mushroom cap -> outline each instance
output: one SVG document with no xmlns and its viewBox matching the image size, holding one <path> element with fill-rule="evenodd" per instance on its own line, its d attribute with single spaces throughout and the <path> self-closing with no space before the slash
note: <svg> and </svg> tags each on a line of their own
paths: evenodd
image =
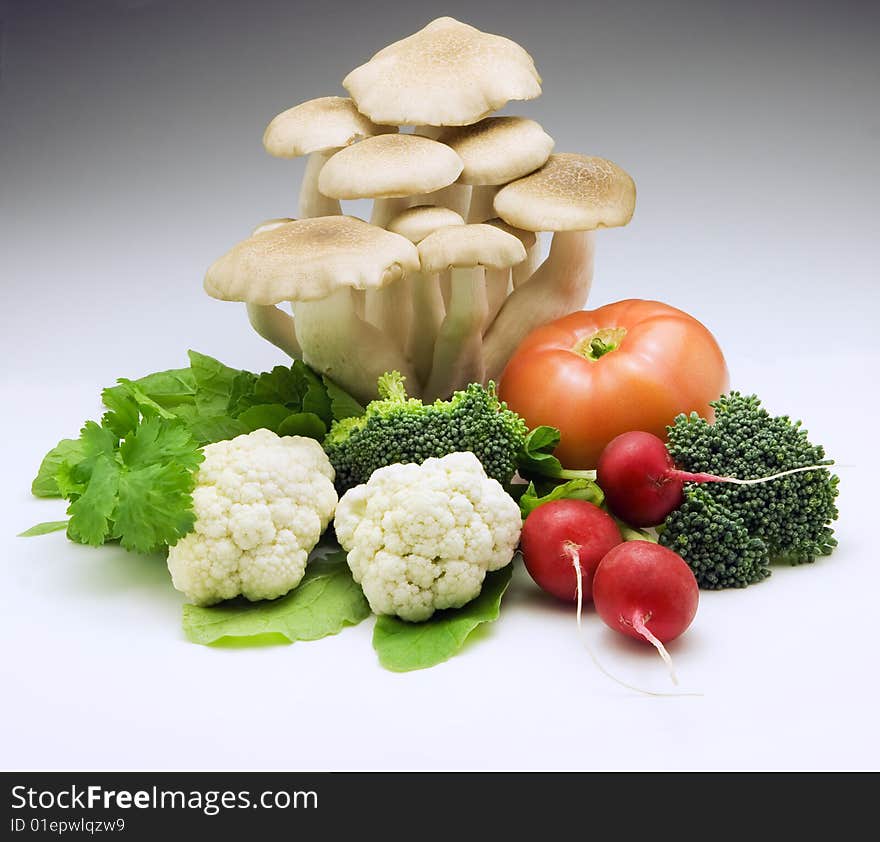
<svg viewBox="0 0 880 842">
<path fill-rule="evenodd" d="M 390 221 L 387 226 L 387 230 L 400 234 L 416 244 L 435 231 L 445 227 L 465 224 L 463 217 L 453 210 L 441 206 L 425 205 L 419 205 L 407 209 Z"/>
<path fill-rule="evenodd" d="M 403 197 L 415 194 L 432 192 L 454 183 L 462 171 L 462 163 L 457 154 L 446 145 L 422 136 L 405 134 L 388 134 L 370 138 L 340 151 L 327 161 L 320 171 L 318 189 L 323 195 L 338 199 L 381 198 Z"/>
<path fill-rule="evenodd" d="M 400 125 L 465 125 L 473 123 L 512 100 L 529 100 L 541 95 L 541 81 L 531 57 L 521 46 L 502 36 L 489 34 L 449 17 L 440 17 L 421 30 L 380 50 L 369 61 L 350 72 L 342 82 L 360 110 L 376 123 Z"/>
<path fill-rule="evenodd" d="M 509 224 L 499 218 L 487 220 L 485 224 L 490 225 L 499 229 L 518 238 L 526 250 L 534 247 L 537 241 L 537 235 L 535 232 L 516 227 Z"/>
<path fill-rule="evenodd" d="M 256 234 L 238 244 L 211 265 L 205 277 L 204 286 L 207 293 L 217 299 L 267 305 L 287 301 L 304 301 L 321 299 L 341 288 L 376 289 L 401 277 L 407 272 L 419 270 L 419 258 L 415 246 L 403 237 L 350 216 L 328 216 L 294 221 Z"/>
<path fill-rule="evenodd" d="M 371 136 L 396 131 L 393 127 L 376 125 L 357 110 L 352 100 L 346 97 L 328 96 L 307 101 L 280 113 L 270 121 L 263 135 L 263 144 L 268 154 L 283 158 L 293 158 L 330 149 L 346 147 L 358 140 Z"/>
<path fill-rule="evenodd" d="M 494 199 L 494 207 L 499 216 L 511 225 L 534 231 L 590 230 L 597 228 L 621 226 L 629 222 L 634 212 L 636 192 L 633 180 L 625 171 L 612 162 L 602 158 L 570 153 L 552 154 L 542 169 L 501 188 Z"/>
<path fill-rule="evenodd" d="M 452 267 L 464 268 L 481 266 L 498 269 L 508 268 L 523 261 L 526 256 L 525 248 L 518 239 L 494 226 L 483 224 L 469 224 L 442 228 L 431 233 L 419 243 L 418 250 L 422 270 L 426 272 L 440 272 Z"/>
<path fill-rule="evenodd" d="M 262 233 L 266 231 L 273 230 L 278 227 L 285 224 L 296 221 L 294 218 L 272 218 L 263 221 L 256 226 L 251 233 L 252 236 Z"/>
<path fill-rule="evenodd" d="M 499 185 L 520 178 L 536 170 L 546 162 L 554 146 L 554 141 L 535 120 L 515 116 L 488 117 L 472 125 L 445 129 L 437 139 L 447 144 L 460 156 L 464 166 L 459 182 L 472 185 Z"/>
</svg>

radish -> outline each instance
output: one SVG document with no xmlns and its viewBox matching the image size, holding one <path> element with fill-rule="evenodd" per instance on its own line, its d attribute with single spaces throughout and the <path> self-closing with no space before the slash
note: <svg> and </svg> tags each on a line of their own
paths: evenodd
<svg viewBox="0 0 880 842">
<path fill-rule="evenodd" d="M 586 649 L 598 669 L 611 679 L 629 689 L 655 696 L 694 695 L 689 693 L 663 693 L 646 690 L 626 683 L 605 668 L 592 650 L 584 634 L 582 622 L 583 603 L 595 598 L 594 577 L 607 559 L 618 553 L 626 557 L 628 547 L 636 545 L 654 549 L 661 560 L 652 573 L 650 552 L 643 554 L 643 570 L 649 582 L 662 582 L 665 575 L 668 579 L 669 555 L 683 566 L 693 588 L 692 600 L 693 606 L 686 623 L 674 634 L 680 634 L 690 622 L 696 609 L 697 593 L 696 580 L 684 561 L 672 551 L 646 541 L 631 541 L 623 543 L 620 531 L 613 518 L 594 504 L 577 499 L 561 499 L 541 505 L 530 513 L 524 522 L 520 547 L 527 570 L 541 589 L 559 599 L 576 602 L 577 627 Z M 661 641 L 673 638 L 665 618 L 660 628 L 646 626 L 652 619 L 645 610 L 634 611 L 625 615 L 648 635 L 655 635 L 662 654 L 666 653 Z M 604 603 L 613 605 L 616 584 L 626 584 L 625 577 L 615 576 L 613 563 L 610 575 L 606 575 Z M 661 605 L 658 597 L 649 605 Z M 672 616 L 671 612 L 664 610 L 664 616 Z"/>
<path fill-rule="evenodd" d="M 634 431 L 621 434 L 608 443 L 601 454 L 597 468 L 597 482 L 604 492 L 607 505 L 615 515 L 636 528 L 660 525 L 684 500 L 683 487 L 685 482 L 723 482 L 744 485 L 758 484 L 782 477 L 827 466 L 812 466 L 797 468 L 757 479 L 741 479 L 704 473 L 693 473 L 681 470 L 676 467 L 666 446 L 660 438 L 648 432 Z"/>
<path fill-rule="evenodd" d="M 679 636 L 691 625 L 698 607 L 699 590 L 695 576 L 685 561 L 671 549 L 646 541 L 630 541 L 613 548 L 601 561 L 595 573 L 593 585 L 593 599 L 598 614 L 609 627 L 625 635 L 648 642 L 655 646 L 669 668 L 673 682 L 677 683 L 670 657 L 663 644 Z"/>
<path fill-rule="evenodd" d="M 525 565 L 533 580 L 546 592 L 562 600 L 573 602 L 580 596 L 583 600 L 590 600 L 593 575 L 598 564 L 609 551 L 622 542 L 621 533 L 612 517 L 600 508 L 586 501 L 573 499 L 560 499 L 542 505 L 532 511 L 525 520 L 521 536 L 521 549 Z"/>
</svg>

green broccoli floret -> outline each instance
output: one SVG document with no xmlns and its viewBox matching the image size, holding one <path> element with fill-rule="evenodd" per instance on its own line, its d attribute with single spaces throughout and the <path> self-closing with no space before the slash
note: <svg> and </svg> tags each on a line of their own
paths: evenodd
<svg viewBox="0 0 880 842">
<path fill-rule="evenodd" d="M 837 518 L 838 477 L 825 470 L 817 469 L 751 486 L 715 483 L 685 485 L 685 503 L 668 518 L 660 540 L 668 546 L 687 547 L 693 569 L 707 580 L 703 587 L 724 587 L 756 581 L 755 572 L 772 561 L 783 560 L 793 564 L 813 561 L 817 556 L 829 554 L 836 544 L 830 524 Z M 716 418 L 713 424 L 695 414 L 678 416 L 668 430 L 668 448 L 677 465 L 686 470 L 747 479 L 764 477 L 798 467 L 833 464 L 822 447 L 811 444 L 800 423 L 785 416 L 773 417 L 762 407 L 759 398 L 733 392 L 712 403 Z M 741 551 L 735 575 L 719 574 L 716 585 L 705 573 L 717 565 L 727 570 L 731 564 L 719 555 L 736 545 Z M 763 562 L 758 561 L 760 550 L 756 541 L 763 545 Z M 724 524 L 720 532 L 715 523 Z"/>
<path fill-rule="evenodd" d="M 455 393 L 451 399 L 426 405 L 406 394 L 404 379 L 398 372 L 389 372 L 378 380 L 379 399 L 368 404 L 364 415 L 335 422 L 324 441 L 324 448 L 336 471 L 336 484 L 340 492 L 366 482 L 377 468 L 396 463 L 421 463 L 429 457 L 440 457 L 454 452 L 469 451 L 476 455 L 488 475 L 506 486 L 517 469 L 517 455 L 523 446 L 528 430 L 524 421 L 499 400 L 492 383 L 487 388 L 475 383 Z"/>
<path fill-rule="evenodd" d="M 691 567 L 701 588 L 716 589 L 745 586 L 761 581 L 770 575 L 768 550 L 764 541 L 749 533 L 741 516 L 713 498 L 706 488 L 690 484 L 686 490 L 684 503 L 668 517 L 659 533 L 659 542 L 678 553 Z"/>
</svg>

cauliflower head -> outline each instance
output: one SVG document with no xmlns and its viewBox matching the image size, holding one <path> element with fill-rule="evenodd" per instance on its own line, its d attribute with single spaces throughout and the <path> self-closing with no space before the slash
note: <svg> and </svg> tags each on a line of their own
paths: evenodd
<svg viewBox="0 0 880 842">
<path fill-rule="evenodd" d="M 522 523 L 519 507 L 496 480 L 488 478 L 478 458 L 470 452 L 458 452 L 439 458 L 429 458 L 421 464 L 397 464 L 375 470 L 368 482 L 346 492 L 337 505 L 335 525 L 337 538 L 345 550 L 354 579 L 360 584 L 374 613 L 392 614 L 413 622 L 426 621 L 436 610 L 460 607 L 478 596 L 487 572 L 502 568 L 511 561 L 519 539 Z"/>
<path fill-rule="evenodd" d="M 302 581 L 309 554 L 332 519 L 338 498 L 333 484 L 334 470 L 318 442 L 307 437 L 280 437 L 268 430 L 262 429 L 205 447 L 193 497 L 196 519 L 194 529 L 169 550 L 168 565 L 174 586 L 197 605 L 209 605 L 241 595 L 250 600 L 273 599 L 290 591 Z"/>
</svg>

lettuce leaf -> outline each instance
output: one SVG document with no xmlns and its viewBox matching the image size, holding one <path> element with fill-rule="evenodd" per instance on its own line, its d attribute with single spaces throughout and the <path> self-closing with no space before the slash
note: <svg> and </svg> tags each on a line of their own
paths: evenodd
<svg viewBox="0 0 880 842">
<path fill-rule="evenodd" d="M 361 589 L 352 579 L 344 551 L 338 549 L 321 559 L 310 562 L 301 584 L 284 597 L 269 601 L 254 602 L 238 599 L 207 608 L 186 604 L 183 608 L 183 627 L 186 637 L 192 642 L 205 645 L 232 646 L 255 646 L 313 640 L 336 634 L 349 625 L 356 625 L 370 615 L 370 609 Z"/>
<path fill-rule="evenodd" d="M 373 646 L 383 667 L 392 671 L 402 672 L 429 668 L 447 660 L 459 651 L 472 632 L 482 624 L 496 620 L 499 615 L 502 598 L 510 583 L 512 574 L 512 563 L 500 570 L 487 574 L 480 596 L 461 608 L 436 612 L 430 619 L 422 623 L 410 623 L 395 617 L 384 615 L 378 617 L 374 628 Z"/>
</svg>

